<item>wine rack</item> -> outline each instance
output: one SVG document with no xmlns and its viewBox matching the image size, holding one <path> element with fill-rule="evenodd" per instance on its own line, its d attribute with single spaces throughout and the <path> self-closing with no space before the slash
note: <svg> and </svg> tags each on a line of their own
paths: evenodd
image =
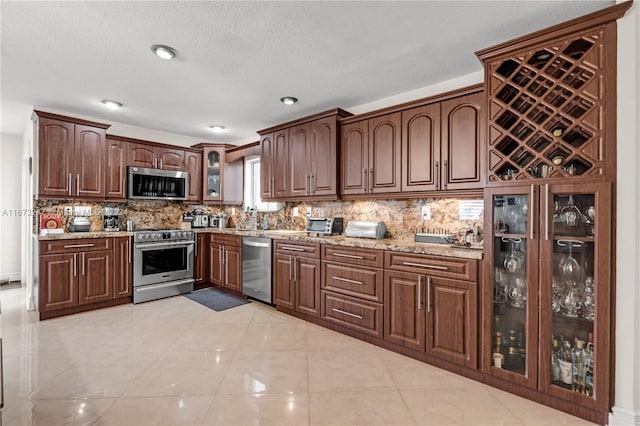
<svg viewBox="0 0 640 426">
<path fill-rule="evenodd" d="M 489 182 L 500 182 L 512 180 L 567 178 L 601 176 L 605 174 L 604 131 L 604 41 L 605 31 L 600 27 L 589 31 L 522 51 L 514 55 L 497 58 L 486 64 L 489 110 L 489 153 L 488 158 Z"/>
</svg>

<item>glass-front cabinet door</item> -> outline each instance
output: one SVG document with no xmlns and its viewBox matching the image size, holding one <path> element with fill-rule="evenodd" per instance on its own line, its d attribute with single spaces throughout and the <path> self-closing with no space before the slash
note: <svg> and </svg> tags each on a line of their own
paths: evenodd
<svg viewBox="0 0 640 426">
<path fill-rule="evenodd" d="M 205 182 L 205 188 L 206 190 L 202 197 L 206 200 L 220 200 L 222 196 L 221 187 L 222 189 L 222 151 L 215 149 L 205 150 L 206 171 Z"/>
<path fill-rule="evenodd" d="M 608 328 L 610 313 L 610 274 L 613 267 L 611 256 L 611 223 L 612 207 L 610 195 L 610 184 L 587 184 L 583 185 L 546 185 L 541 187 L 542 197 L 545 203 L 541 219 L 541 331 L 541 358 L 540 387 L 560 397 L 596 407 L 601 405 L 597 399 L 606 400 L 611 361 L 609 352 L 611 332 Z"/>
<path fill-rule="evenodd" d="M 485 289 L 483 294 L 485 310 L 485 324 L 491 325 L 491 336 L 485 335 L 483 369 L 490 374 L 527 386 L 536 387 L 537 383 L 538 341 L 538 214 L 537 209 L 538 187 L 534 185 L 527 186 L 493 189 L 485 191 L 485 205 L 490 208 L 485 209 L 486 221 L 485 235 L 491 235 L 485 256 Z"/>
</svg>

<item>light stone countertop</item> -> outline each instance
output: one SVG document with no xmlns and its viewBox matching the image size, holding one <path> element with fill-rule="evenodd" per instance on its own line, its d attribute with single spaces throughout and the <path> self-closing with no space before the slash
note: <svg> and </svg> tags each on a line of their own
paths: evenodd
<svg viewBox="0 0 640 426">
<path fill-rule="evenodd" d="M 445 244 L 421 243 L 414 242 L 413 239 L 396 239 L 390 238 L 377 240 L 373 239 L 346 237 L 342 235 L 328 236 L 311 236 L 307 235 L 306 231 L 289 231 L 269 230 L 265 231 L 261 230 L 254 231 L 250 230 L 240 230 L 233 228 L 202 228 L 193 230 L 197 233 L 219 233 L 244 236 L 252 236 L 303 242 L 315 243 L 362 248 L 367 248 L 421 254 L 456 257 L 460 258 L 481 260 L 483 257 L 483 251 L 478 249 L 468 249 L 455 247 Z"/>
<path fill-rule="evenodd" d="M 88 232 L 67 232 L 60 234 L 39 235 L 33 234 L 37 237 L 37 241 L 63 240 L 72 239 L 81 239 L 85 238 L 90 239 L 99 238 L 118 237 L 122 237 L 133 236 L 133 232 L 119 231 L 113 231 L 109 232 L 103 231 L 90 231 Z"/>
<path fill-rule="evenodd" d="M 342 235 L 330 236 L 308 236 L 306 231 L 258 230 L 240 230 L 233 228 L 200 228 L 192 230 L 198 233 L 211 233 L 261 237 L 294 241 L 334 245 L 361 248 L 366 248 L 411 253 L 444 256 L 481 260 L 483 256 L 483 250 L 452 247 L 445 244 L 417 243 L 410 239 L 395 239 L 391 238 L 378 240 L 372 239 L 346 237 Z M 100 238 L 133 236 L 133 232 L 118 231 L 120 232 L 81 232 L 58 234 L 37 237 L 39 241 L 90 238 Z"/>
</svg>

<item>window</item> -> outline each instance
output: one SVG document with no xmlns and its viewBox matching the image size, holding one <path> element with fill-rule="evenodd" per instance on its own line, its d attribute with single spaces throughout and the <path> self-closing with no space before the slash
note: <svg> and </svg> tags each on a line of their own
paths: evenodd
<svg viewBox="0 0 640 426">
<path fill-rule="evenodd" d="M 260 184 L 260 157 L 255 156 L 245 158 L 245 181 L 244 204 L 245 209 L 248 208 L 257 208 L 258 211 L 276 211 L 281 209 L 281 203 L 275 202 L 263 202 L 260 197 L 261 193 Z"/>
</svg>

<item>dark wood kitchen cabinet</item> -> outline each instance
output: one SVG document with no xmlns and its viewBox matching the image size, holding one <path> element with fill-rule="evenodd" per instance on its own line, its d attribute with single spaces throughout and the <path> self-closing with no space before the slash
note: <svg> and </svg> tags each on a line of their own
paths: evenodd
<svg viewBox="0 0 640 426">
<path fill-rule="evenodd" d="M 242 274 L 241 237 L 233 235 L 210 234 L 209 243 L 209 260 L 208 264 L 209 270 L 209 282 L 215 286 L 238 293 L 242 293 Z"/>
<path fill-rule="evenodd" d="M 289 192 L 288 180 L 289 146 L 289 129 L 279 129 L 267 134 L 261 134 L 261 158 L 260 162 L 261 172 L 261 198 L 264 200 L 270 200 L 281 199 L 287 197 Z"/>
<path fill-rule="evenodd" d="M 186 202 L 198 202 L 202 201 L 203 188 L 202 179 L 202 160 L 203 156 L 202 152 L 185 151 L 185 170 L 188 172 L 189 182 L 187 198 Z"/>
<path fill-rule="evenodd" d="M 125 200 L 126 196 L 126 190 L 127 142 L 107 137 L 106 142 L 106 177 L 105 198 L 111 200 Z"/>
<path fill-rule="evenodd" d="M 119 262 L 114 262 L 114 238 L 99 238 L 97 239 L 84 239 L 40 241 L 38 246 L 39 254 L 38 286 L 37 284 L 38 304 L 41 319 L 86 310 L 83 305 L 101 307 L 98 302 L 113 302 L 114 296 L 114 268 Z M 117 257 L 124 257 L 126 248 L 120 246 L 116 248 Z M 123 284 L 118 282 L 118 289 Z"/>
<path fill-rule="evenodd" d="M 484 164 L 483 158 L 484 122 L 481 108 L 483 97 L 483 91 L 472 93 L 446 100 L 416 107 L 402 111 L 402 192 L 415 192 L 439 190 L 477 189 L 482 187 Z"/>
<path fill-rule="evenodd" d="M 431 356 L 471 368 L 477 368 L 477 352 L 478 268 L 477 261 L 446 257 L 389 252 L 385 252 L 384 339 L 414 350 L 424 351 Z"/>
<path fill-rule="evenodd" d="M 207 254 L 209 250 L 209 234 L 203 233 L 196 233 L 195 239 L 194 260 L 194 289 L 198 290 L 209 286 L 208 282 L 209 278 L 209 267 L 210 259 Z"/>
<path fill-rule="evenodd" d="M 371 118 L 365 121 L 358 121 L 344 124 L 341 129 L 341 195 L 360 195 L 399 192 L 401 187 L 401 114 L 397 112 Z"/>
<path fill-rule="evenodd" d="M 105 197 L 105 146 L 106 130 L 109 125 L 79 120 L 39 111 L 34 111 L 34 118 L 38 123 L 37 139 L 38 143 L 38 184 L 37 198 L 60 198 L 99 199 Z"/>
<path fill-rule="evenodd" d="M 340 109 L 335 109 L 257 132 L 261 135 L 261 171 L 262 199 L 298 200 L 313 199 L 334 200 L 338 198 L 337 187 L 338 118 L 347 116 L 350 114 Z"/>
<path fill-rule="evenodd" d="M 197 144 L 192 147 L 203 151 L 202 158 L 202 199 L 204 203 L 214 204 L 239 205 L 243 203 L 244 164 L 242 160 L 231 162 L 227 162 L 225 156 L 225 151 L 234 145 L 212 144 Z"/>
<path fill-rule="evenodd" d="M 383 337 L 383 252 L 381 250 L 322 245 L 321 304 L 321 318 L 326 321 L 354 331 L 379 338 Z"/>
<path fill-rule="evenodd" d="M 273 275 L 274 301 L 277 307 L 289 309 L 314 317 L 319 317 L 320 313 L 320 244 L 302 243 L 280 240 L 274 240 L 274 247 Z"/>
<path fill-rule="evenodd" d="M 442 184 L 438 189 L 445 190 L 468 189 L 482 188 L 484 176 L 484 136 L 485 121 L 482 107 L 484 96 L 482 91 L 477 92 L 458 97 L 441 102 L 441 118 L 442 122 L 441 141 L 441 180 Z"/>
<path fill-rule="evenodd" d="M 133 251 L 131 237 L 115 237 L 113 249 L 114 257 L 114 265 L 113 269 L 114 277 L 114 288 L 113 292 L 114 298 L 127 297 L 132 296 L 132 271 Z"/>
<path fill-rule="evenodd" d="M 155 168 L 168 170 L 185 171 L 185 153 L 182 149 L 142 143 L 129 143 L 127 155 L 127 165 L 146 168 Z"/>
<path fill-rule="evenodd" d="M 78 260 L 79 261 L 78 290 L 78 304 L 80 305 L 93 303 L 113 299 L 113 250 L 106 250 L 90 252 L 80 252 Z"/>
</svg>

